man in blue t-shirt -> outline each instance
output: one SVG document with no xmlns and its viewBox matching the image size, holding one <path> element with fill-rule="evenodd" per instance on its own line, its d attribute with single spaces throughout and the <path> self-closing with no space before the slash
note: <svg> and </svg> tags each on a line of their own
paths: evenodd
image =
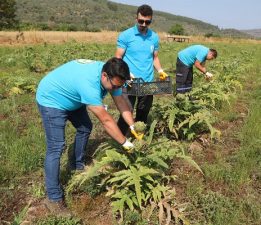
<svg viewBox="0 0 261 225">
<path fill-rule="evenodd" d="M 217 57 L 217 51 L 214 49 L 210 49 L 202 45 L 193 45 L 191 46 L 186 48 L 177 53 L 179 54 L 178 55 L 176 65 L 176 92 L 179 93 L 183 93 L 188 92 L 192 89 L 193 77 L 193 65 L 205 75 L 206 79 L 211 79 L 213 75 L 209 72 L 207 72 L 205 65 L 204 66 L 206 60 L 211 60 Z"/>
<path fill-rule="evenodd" d="M 115 55 L 118 58 L 122 58 L 128 65 L 130 69 L 131 76 L 137 78 L 142 78 L 146 82 L 150 82 L 154 80 L 154 67 L 158 71 L 160 79 L 163 80 L 168 76 L 162 69 L 158 55 L 159 45 L 159 37 L 155 32 L 148 28 L 152 21 L 153 9 L 147 5 L 143 5 L 137 8 L 137 13 L 136 22 L 135 26 L 128 29 L 122 32 L 119 36 L 117 42 L 117 49 Z M 152 105 L 153 99 L 153 95 L 150 95 L 138 97 L 129 95 L 128 98 L 133 110 L 137 99 L 136 114 L 135 121 L 141 121 L 146 123 L 148 114 Z M 121 116 L 118 121 L 119 128 L 121 129 L 122 133 L 126 135 L 129 128 L 127 122 L 126 124 L 124 120 Z"/>
<path fill-rule="evenodd" d="M 68 119 L 76 129 L 76 134 L 74 144 L 73 154 L 69 160 L 71 163 L 71 169 L 76 170 L 84 170 L 84 159 L 85 149 L 93 126 L 87 111 L 91 111 L 100 121 L 109 135 L 124 147 L 124 149 L 129 150 L 133 148 L 133 144 L 127 140 L 121 132 L 112 116 L 105 110 L 102 101 L 105 96 L 109 91 L 114 101 L 123 118 L 130 126 L 134 124 L 133 115 L 125 99 L 122 95 L 122 86 L 126 80 L 130 79 L 130 73 L 127 63 L 115 57 L 105 63 L 98 61 L 87 60 L 85 59 L 74 60 L 62 65 L 49 73 L 41 80 L 37 89 L 36 98 L 37 103 L 42 119 L 45 131 L 47 148 L 45 162 L 45 181 L 48 198 L 44 200 L 47 207 L 53 214 L 61 216 L 71 216 L 70 211 L 65 207 L 63 199 L 63 192 L 61 187 L 59 178 L 60 170 L 60 158 L 65 145 L 65 126 Z"/>
</svg>

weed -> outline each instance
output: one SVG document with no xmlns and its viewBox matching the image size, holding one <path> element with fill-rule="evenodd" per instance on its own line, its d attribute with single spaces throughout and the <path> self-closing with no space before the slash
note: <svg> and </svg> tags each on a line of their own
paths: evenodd
<svg viewBox="0 0 261 225">
<path fill-rule="evenodd" d="M 33 197 L 36 198 L 38 198 L 39 199 L 44 197 L 45 195 L 45 190 L 43 184 L 39 183 L 33 183 L 29 191 L 31 192 Z"/>
<path fill-rule="evenodd" d="M 30 205 L 26 205 L 28 206 L 25 206 L 21 212 L 17 215 L 14 216 L 14 221 L 13 219 L 12 225 L 20 225 L 22 223 L 25 216 L 28 210 Z"/>
<path fill-rule="evenodd" d="M 63 218 L 59 218 L 51 216 L 51 217 L 46 218 L 38 220 L 39 221 L 35 221 L 36 225 L 81 225 L 82 223 L 80 219 L 73 219 Z"/>
</svg>

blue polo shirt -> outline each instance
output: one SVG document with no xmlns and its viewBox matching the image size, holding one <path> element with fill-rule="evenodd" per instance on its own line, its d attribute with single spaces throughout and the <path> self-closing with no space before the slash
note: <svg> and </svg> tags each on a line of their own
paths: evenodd
<svg viewBox="0 0 261 225">
<path fill-rule="evenodd" d="M 106 91 L 101 84 L 101 77 L 102 69 L 104 62 L 82 59 L 78 60 L 74 60 L 62 65 L 49 73 L 41 80 L 37 89 L 36 99 L 39 104 L 43 106 L 56 108 L 58 109 L 72 111 L 78 109 L 84 105 L 92 105 L 97 106 L 102 105 L 102 101 L 107 93 L 107 89 Z M 121 88 L 112 92 L 113 96 L 121 95 L 122 91 Z"/>
<path fill-rule="evenodd" d="M 123 59 L 128 65 L 131 73 L 137 78 L 143 78 L 147 82 L 153 81 L 154 77 L 154 67 L 153 63 L 154 59 L 154 52 L 159 50 L 159 37 L 155 32 L 150 29 L 147 31 L 146 35 L 141 34 L 138 29 L 137 25 L 122 32 L 119 36 L 117 42 L 117 48 L 121 48 L 125 50 L 125 55 L 124 53 Z"/>
<path fill-rule="evenodd" d="M 191 46 L 186 48 L 178 53 L 178 58 L 186 65 L 190 67 L 192 67 L 197 59 L 200 63 L 201 63 L 205 61 L 209 50 L 210 49 L 202 45 L 193 45 Z"/>
</svg>

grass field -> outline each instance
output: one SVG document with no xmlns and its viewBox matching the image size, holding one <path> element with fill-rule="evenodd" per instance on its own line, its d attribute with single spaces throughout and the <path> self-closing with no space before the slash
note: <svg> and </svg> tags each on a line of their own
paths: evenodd
<svg viewBox="0 0 261 225">
<path fill-rule="evenodd" d="M 174 204 L 181 217 L 172 219 L 171 224 L 185 224 L 188 220 L 190 224 L 231 225 L 261 224 L 261 156 L 260 152 L 261 140 L 261 49 L 260 44 L 254 41 L 238 40 L 215 41 L 204 42 L 200 39 L 190 43 L 162 43 L 159 57 L 164 68 L 169 71 L 170 75 L 174 76 L 175 63 L 177 52 L 189 44 L 202 43 L 218 50 L 219 54 L 218 58 L 207 66 L 217 77 L 212 84 L 207 84 L 196 72 L 195 83 L 195 88 L 206 88 L 203 94 L 210 96 L 219 86 L 225 90 L 229 101 L 221 101 L 218 97 L 222 96 L 221 92 L 215 98 L 218 104 L 212 107 L 211 114 L 216 119 L 212 126 L 221 131 L 221 138 L 210 138 L 210 132 L 206 131 L 195 134 L 192 139 L 177 139 L 180 146 L 184 146 L 186 155 L 192 158 L 202 169 L 203 175 L 180 159 L 174 159 L 168 162 L 169 169 L 165 173 L 178 176 L 170 184 L 175 196 Z M 77 215 L 73 220 L 60 219 L 50 216 L 41 203 L 45 195 L 44 184 L 43 163 L 45 155 L 45 141 L 40 117 L 36 107 L 34 94 L 39 81 L 48 71 L 69 60 L 77 58 L 85 58 L 99 60 L 105 60 L 114 55 L 116 34 L 110 34 L 108 38 L 104 36 L 108 43 L 103 42 L 99 43 L 76 42 L 64 37 L 66 43 L 56 45 L 41 39 L 30 42 L 25 45 L 0 47 L 0 194 L 0 224 L 19 224 L 26 220 L 34 224 L 94 224 L 103 225 L 118 224 L 113 216 L 109 197 L 105 197 L 105 192 L 94 185 L 84 186 L 72 194 L 69 203 L 70 209 Z M 94 128 L 88 147 L 91 151 L 95 151 L 99 144 L 109 139 L 96 119 L 92 116 L 94 123 Z M 136 211 L 126 210 L 123 224 L 159 224 L 157 216 L 151 217 L 149 222 Z M 62 156 L 62 182 L 66 188 L 72 177 L 66 172 L 67 154 Z M 74 129 L 69 123 L 66 130 L 67 144 L 65 154 L 69 151 L 73 142 Z M 164 109 L 166 102 L 176 101 L 173 96 L 162 97 L 158 95 L 154 102 Z M 118 114 L 110 99 L 106 97 L 105 101 L 109 106 L 109 112 L 117 119 Z M 236 84 L 233 91 L 226 87 L 226 77 L 231 77 L 230 84 Z M 163 133 L 156 138 L 165 137 Z M 151 114 L 152 120 L 155 114 Z"/>
</svg>

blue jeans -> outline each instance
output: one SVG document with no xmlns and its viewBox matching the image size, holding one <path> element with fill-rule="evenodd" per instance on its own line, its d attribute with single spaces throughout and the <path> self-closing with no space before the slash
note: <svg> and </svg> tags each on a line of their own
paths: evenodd
<svg viewBox="0 0 261 225">
<path fill-rule="evenodd" d="M 65 126 L 68 119 L 76 129 L 76 134 L 74 142 L 73 154 L 70 157 L 69 161 L 71 161 L 73 169 L 80 170 L 84 168 L 84 160 L 85 150 L 92 128 L 92 123 L 90 119 L 85 106 L 78 109 L 74 111 L 67 111 L 49 107 L 45 107 L 39 104 L 38 103 L 38 107 L 41 115 L 46 136 L 46 146 L 45 171 L 45 181 L 47 192 L 48 197 L 50 200 L 57 201 L 61 200 L 63 197 L 63 193 L 60 182 L 60 158 L 63 151 L 65 147 Z"/>
</svg>

